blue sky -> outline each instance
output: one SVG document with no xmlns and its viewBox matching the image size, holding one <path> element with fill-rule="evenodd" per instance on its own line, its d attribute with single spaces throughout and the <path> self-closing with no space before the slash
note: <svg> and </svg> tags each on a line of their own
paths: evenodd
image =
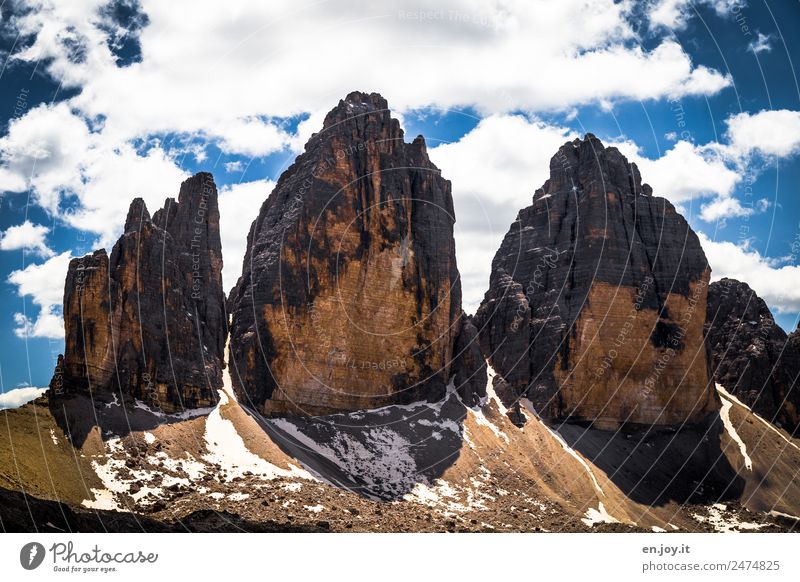
<svg viewBox="0 0 800 582">
<path fill-rule="evenodd" d="M 800 183 L 800 99 L 796 63 L 800 62 L 800 41 L 792 29 L 800 20 L 800 3 L 662 0 L 639 2 L 538 2 L 446 0 L 433 10 L 414 1 L 365 8 L 354 2 L 291 3 L 233 0 L 221 8 L 200 10 L 182 2 L 38 0 L 0 3 L 0 234 L 0 362 L 3 388 L 46 385 L 63 342 L 59 320 L 64 268 L 68 259 L 114 243 L 131 197 L 143 196 L 152 210 L 177 192 L 182 177 L 199 170 L 212 171 L 221 190 L 226 287 L 238 276 L 247 228 L 278 177 L 336 102 L 351 90 L 378 91 L 387 98 L 410 138 L 424 134 L 432 158 L 452 181 L 457 215 L 457 244 L 466 308 L 473 311 L 485 290 L 491 258 L 512 219 L 546 178 L 549 159 L 561 143 L 589 131 L 618 147 L 639 165 L 645 181 L 678 206 L 699 233 L 715 275 L 746 279 L 768 303 L 785 330 L 795 329 L 800 308 L 800 206 L 796 184 Z"/>
</svg>

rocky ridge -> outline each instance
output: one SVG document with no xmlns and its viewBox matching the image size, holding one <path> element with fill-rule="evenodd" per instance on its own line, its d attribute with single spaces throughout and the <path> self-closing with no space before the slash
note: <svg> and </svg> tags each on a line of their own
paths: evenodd
<svg viewBox="0 0 800 582">
<path fill-rule="evenodd" d="M 52 400 L 78 393 L 109 393 L 141 400 L 157 410 L 172 411 L 212 405 L 216 400 L 216 390 L 222 386 L 226 325 L 221 273 L 222 262 L 217 191 L 211 174 L 201 172 L 182 183 L 177 201 L 171 198 L 151 217 L 143 200 L 137 198 L 131 204 L 122 236 L 114 246 L 110 258 L 104 249 L 70 262 L 66 279 L 63 311 L 65 323 L 65 353 L 59 359 L 50 387 Z"/>
<path fill-rule="evenodd" d="M 534 195 L 532 205 L 520 211 L 493 260 L 489 288 L 475 318 L 482 347 L 498 374 L 498 389 L 509 407 L 527 397 L 542 417 L 590 422 L 599 427 L 614 428 L 627 424 L 662 425 L 701 422 L 719 405 L 708 375 L 702 334 L 710 270 L 697 236 L 667 200 L 653 196 L 650 187 L 642 182 L 638 169 L 615 148 L 605 146 L 589 133 L 584 139 L 566 143 L 550 161 L 550 177 Z"/>
<path fill-rule="evenodd" d="M 309 140 L 304 151 L 282 175 L 251 227 L 242 275 L 230 296 L 232 379 L 239 398 L 267 415 L 295 414 L 314 415 L 379 407 L 389 404 L 441 399 L 453 375 L 453 361 L 479 366 L 464 377 L 482 374 L 483 362 L 459 336 L 470 331 L 461 309 L 461 290 L 455 255 L 451 185 L 430 161 L 422 135 L 407 144 L 398 121 L 390 116 L 386 100 L 377 94 L 350 93 L 326 116 L 322 130 Z M 460 357 L 454 350 L 457 343 L 469 352 Z"/>
<path fill-rule="evenodd" d="M 765 302 L 745 282 L 724 278 L 710 285 L 705 326 L 710 364 L 715 381 L 724 386 L 726 390 L 752 408 L 756 413 L 793 433 L 800 429 L 800 388 L 797 384 L 800 376 L 800 334 L 797 330 L 788 336 L 775 322 Z"/>
</svg>

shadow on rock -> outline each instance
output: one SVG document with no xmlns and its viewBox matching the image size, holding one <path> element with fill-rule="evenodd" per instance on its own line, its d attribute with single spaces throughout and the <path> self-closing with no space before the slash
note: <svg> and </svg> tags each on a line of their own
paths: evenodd
<svg viewBox="0 0 800 582">
<path fill-rule="evenodd" d="M 466 408 L 454 391 L 449 391 L 441 401 L 434 403 L 419 403 L 408 405 L 394 405 L 372 410 L 307 418 L 288 418 L 266 419 L 250 412 L 268 435 L 285 453 L 301 462 L 306 469 L 331 484 L 374 500 L 388 501 L 398 499 L 413 491 L 418 484 L 429 485 L 442 475 L 458 458 L 464 437 L 463 423 L 466 416 Z"/>
<path fill-rule="evenodd" d="M 132 432 L 149 431 L 165 424 L 171 424 L 206 415 L 211 412 L 212 408 L 191 409 L 183 413 L 166 414 L 152 410 L 128 398 L 121 400 L 102 394 L 91 398 L 81 395 L 49 401 L 49 407 L 56 422 L 63 431 L 66 438 L 76 447 L 81 448 L 92 431 L 97 427 L 104 441 L 110 435 L 123 437 Z"/>
<path fill-rule="evenodd" d="M 740 498 L 744 489 L 744 481 L 729 463 L 721 448 L 720 437 L 724 428 L 718 414 L 713 414 L 706 425 L 687 426 L 680 429 L 646 428 L 613 432 L 597 430 L 574 424 L 565 423 L 554 427 L 569 445 L 599 468 L 634 502 L 653 506 L 663 505 L 673 501 L 679 503 L 709 503 Z"/>
<path fill-rule="evenodd" d="M 0 488 L 0 531 L 7 533 L 29 533 L 86 532 L 90 533 L 119 532 L 277 532 L 325 532 L 326 528 L 309 526 L 290 526 L 269 521 L 253 522 L 231 513 L 208 510 L 196 511 L 182 519 L 171 522 L 164 522 L 131 513 L 101 510 L 89 510 L 70 506 L 59 502 L 41 499 L 19 492 Z"/>
</svg>

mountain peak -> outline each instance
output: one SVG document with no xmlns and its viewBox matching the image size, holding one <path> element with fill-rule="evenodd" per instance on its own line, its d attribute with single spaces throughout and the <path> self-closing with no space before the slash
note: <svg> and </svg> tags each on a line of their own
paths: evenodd
<svg viewBox="0 0 800 582">
<path fill-rule="evenodd" d="M 368 93 L 354 90 L 343 99 L 327 114 L 322 129 L 327 129 L 335 125 L 351 119 L 363 120 L 366 118 L 377 119 L 381 125 L 394 121 L 399 127 L 399 123 L 391 118 L 387 100 L 378 93 Z"/>
</svg>

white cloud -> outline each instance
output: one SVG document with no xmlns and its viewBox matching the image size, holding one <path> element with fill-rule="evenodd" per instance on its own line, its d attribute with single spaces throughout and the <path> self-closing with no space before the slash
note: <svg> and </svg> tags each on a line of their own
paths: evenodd
<svg viewBox="0 0 800 582">
<path fill-rule="evenodd" d="M 247 237 L 250 225 L 257 217 L 260 207 L 274 187 L 275 183 L 269 180 L 257 180 L 223 187 L 219 190 L 220 225 L 223 254 L 223 288 L 229 290 L 235 285 L 242 271 L 242 263 L 247 247 Z"/>
<path fill-rule="evenodd" d="M 457 257 L 463 283 L 465 310 L 474 312 L 487 286 L 492 257 L 519 210 L 531 203 L 533 192 L 549 177 L 549 161 L 563 143 L 576 137 L 569 129 L 549 125 L 518 115 L 499 115 L 485 118 L 459 141 L 430 148 L 430 158 L 452 182 L 457 220 L 455 230 Z M 680 207 L 695 201 L 705 201 L 700 208 L 700 219 L 710 222 L 738 216 L 748 216 L 767 210 L 768 202 L 763 199 L 745 207 L 733 195 L 742 178 L 736 166 L 719 151 L 718 144 L 699 146 L 681 140 L 657 159 L 645 158 L 631 141 L 615 142 L 606 140 L 606 145 L 614 145 L 639 166 L 644 181 L 653 187 L 655 195 L 665 197 Z M 715 254 L 719 271 L 726 264 Z M 769 267 L 765 258 L 759 264 Z"/>
<path fill-rule="evenodd" d="M 757 39 L 749 44 L 748 48 L 755 54 L 758 54 L 762 52 L 771 52 L 772 48 L 771 43 L 771 35 L 765 35 L 760 32 L 757 35 Z"/>
<path fill-rule="evenodd" d="M 53 251 L 46 245 L 46 235 L 50 232 L 50 228 L 43 225 L 35 225 L 27 220 L 20 225 L 10 227 L 0 235 L 0 250 L 24 250 L 32 252 L 46 258 L 53 256 Z"/>
<path fill-rule="evenodd" d="M 719 197 L 711 201 L 702 205 L 700 212 L 700 218 L 707 222 L 712 222 L 726 219 L 727 218 L 751 216 L 758 212 L 765 212 L 769 205 L 767 199 L 761 199 L 750 206 L 742 206 L 738 199 L 731 197 Z"/>
<path fill-rule="evenodd" d="M 664 28 L 676 30 L 684 29 L 691 18 L 695 15 L 697 6 L 704 5 L 712 7 L 719 16 L 730 15 L 735 16 L 746 4 L 745 0 L 656 0 L 650 2 L 647 14 L 651 28 Z"/>
<path fill-rule="evenodd" d="M 614 143 L 629 159 L 637 164 L 643 177 L 643 181 L 649 183 L 653 188 L 655 195 L 665 197 L 675 204 L 681 204 L 695 199 L 714 195 L 723 198 L 729 197 L 741 179 L 740 175 L 726 164 L 724 159 L 713 150 L 681 140 L 657 159 L 650 159 L 643 156 L 637 145 L 630 142 Z"/>
<path fill-rule="evenodd" d="M 784 110 L 766 110 L 755 113 L 740 113 L 732 116 L 726 120 L 728 144 L 723 149 L 729 156 L 742 158 L 752 154 L 771 156 L 785 157 L 796 154 L 800 149 L 800 111 Z"/>
<path fill-rule="evenodd" d="M 20 270 L 13 271 L 8 277 L 8 281 L 17 288 L 17 292 L 20 297 L 30 297 L 34 305 L 39 308 L 39 313 L 35 320 L 29 316 L 21 313 L 14 314 L 16 326 L 15 333 L 22 338 L 30 337 L 60 339 L 64 338 L 63 320 L 60 311 L 63 300 L 63 284 L 71 257 L 71 252 L 65 252 L 51 258 L 42 264 L 32 264 Z"/>
<path fill-rule="evenodd" d="M 237 160 L 237 161 L 228 162 L 224 163 L 224 167 L 226 172 L 230 173 L 237 172 L 241 172 L 244 168 L 243 163 Z"/>
<path fill-rule="evenodd" d="M 13 122 L 0 143 L 0 188 L 16 192 L 32 189 L 36 202 L 56 216 L 66 196 L 77 196 L 77 211 L 60 217 L 70 225 L 98 234 L 102 245 L 108 246 L 120 231 L 129 199 L 137 195 L 155 208 L 184 175 L 173 158 L 185 152 L 202 161 L 206 143 L 212 143 L 226 153 L 260 157 L 281 150 L 301 151 L 311 132 L 319 130 L 325 111 L 352 89 L 381 91 L 400 117 L 407 110 L 429 106 L 445 108 L 472 107 L 488 115 L 520 110 L 569 110 L 580 104 L 714 94 L 730 84 L 730 78 L 694 63 L 677 42 L 665 39 L 647 51 L 636 43 L 631 2 L 570 0 L 560 2 L 508 0 L 488 4 L 479 0 L 444 0 L 428 19 L 418 15 L 429 8 L 411 0 L 387 7 L 353 2 L 317 3 L 304 7 L 288 0 L 265 2 L 236 0 L 198 10 L 189 2 L 141 1 L 150 24 L 128 35 L 139 42 L 142 60 L 119 67 L 110 47 L 122 32 L 101 0 L 33 0 L 28 11 L 11 20 L 20 32 L 36 41 L 12 55 L 12 60 L 37 62 L 59 82 L 81 90 L 65 103 L 38 106 Z M 197 141 L 182 152 L 167 152 L 152 137 L 162 135 L 192 137 Z M 278 120 L 300 115 L 308 116 L 291 135 Z M 415 62 L 441 63 L 430 67 L 407 66 Z"/>
<path fill-rule="evenodd" d="M 380 90 L 398 110 L 435 105 L 443 107 L 474 106 L 487 113 L 516 110 L 563 109 L 575 104 L 601 100 L 661 98 L 666 95 L 711 94 L 730 84 L 728 77 L 692 64 L 688 55 L 675 41 L 664 41 L 648 52 L 637 46 L 632 2 L 572 0 L 502 0 L 494 4 L 473 0 L 446 0 L 437 5 L 437 14 L 424 20 L 412 17 L 426 7 L 413 0 L 386 5 L 356 2 L 316 3 L 303 8 L 288 0 L 265 2 L 234 0 L 198 11 L 188 2 L 141 1 L 150 23 L 138 34 L 143 61 L 119 69 L 97 29 L 108 20 L 97 15 L 97 2 L 87 2 L 78 10 L 65 0 L 41 4 L 35 15 L 20 19 L 20 26 L 32 31 L 41 26 L 43 40 L 17 58 L 51 58 L 48 71 L 83 90 L 71 103 L 89 116 L 105 115 L 107 130 L 123 140 L 146 133 L 201 132 L 243 153 L 274 150 L 285 146 L 286 135 L 265 120 L 318 111 L 353 89 Z M 90 57 L 76 63 L 57 39 L 72 34 L 84 38 L 83 49 Z M 447 66 L 409 67 L 412 62 L 439 62 Z M 230 134 L 237 124 L 250 127 Z M 326 47 L 323 60 L 318 47 Z"/>
<path fill-rule="evenodd" d="M 109 152 L 101 144 L 95 149 L 89 150 L 81 172 L 83 184 L 75 193 L 81 204 L 77 210 L 62 214 L 66 223 L 76 228 L 98 234 L 100 238 L 98 246 L 111 247 L 121 232 L 131 200 L 137 196 L 143 198 L 149 209 L 153 211 L 163 206 L 165 199 L 177 195 L 180 183 L 189 175 L 175 163 L 161 147 L 151 147 L 145 154 L 140 154 L 130 145 L 122 145 Z"/>
<path fill-rule="evenodd" d="M 61 103 L 53 106 L 42 105 L 31 110 L 24 116 L 11 121 L 8 133 L 0 139 L 0 159 L 3 165 L 5 179 L 0 184 L 2 190 L 19 192 L 31 188 L 35 194 L 35 202 L 53 214 L 57 211 L 63 190 L 75 191 L 81 187 L 80 170 L 81 162 L 90 146 L 90 137 L 87 125 L 80 117 L 74 115 L 67 104 Z"/>
<path fill-rule="evenodd" d="M 442 175 L 452 181 L 456 220 L 455 231 L 457 259 L 462 279 L 463 303 L 466 311 L 475 312 L 488 285 L 492 259 L 504 236 L 520 209 L 531 204 L 533 193 L 549 176 L 549 161 L 561 145 L 575 137 L 565 128 L 555 127 L 517 115 L 512 116 L 500 115 L 485 118 L 470 132 L 454 143 L 440 145 L 429 150 L 430 159 L 442 170 Z"/>
<path fill-rule="evenodd" d="M 6 392 L 0 393 L 0 410 L 17 408 L 41 396 L 48 388 L 26 387 L 21 387 Z"/>
<path fill-rule="evenodd" d="M 774 260 L 762 255 L 747 244 L 741 245 L 725 241 L 712 241 L 704 233 L 698 232 L 700 241 L 712 270 L 712 281 L 726 277 L 746 282 L 769 306 L 782 313 L 800 312 L 800 266 L 794 265 L 779 266 Z"/>
<path fill-rule="evenodd" d="M 176 191 L 179 183 L 187 175 L 157 142 L 141 153 L 129 143 L 108 143 L 104 134 L 90 131 L 85 121 L 64 103 L 51 106 L 42 105 L 33 109 L 25 116 L 13 121 L 8 134 L 0 140 L 0 158 L 6 165 L 6 171 L 16 177 L 4 185 L 7 190 L 20 191 L 30 188 L 41 206 L 71 226 L 99 235 L 101 246 L 109 246 L 120 232 L 131 199 L 140 195 L 151 208 L 160 207 L 166 197 Z M 76 196 L 79 204 L 67 212 L 58 205 L 69 196 Z"/>
</svg>

